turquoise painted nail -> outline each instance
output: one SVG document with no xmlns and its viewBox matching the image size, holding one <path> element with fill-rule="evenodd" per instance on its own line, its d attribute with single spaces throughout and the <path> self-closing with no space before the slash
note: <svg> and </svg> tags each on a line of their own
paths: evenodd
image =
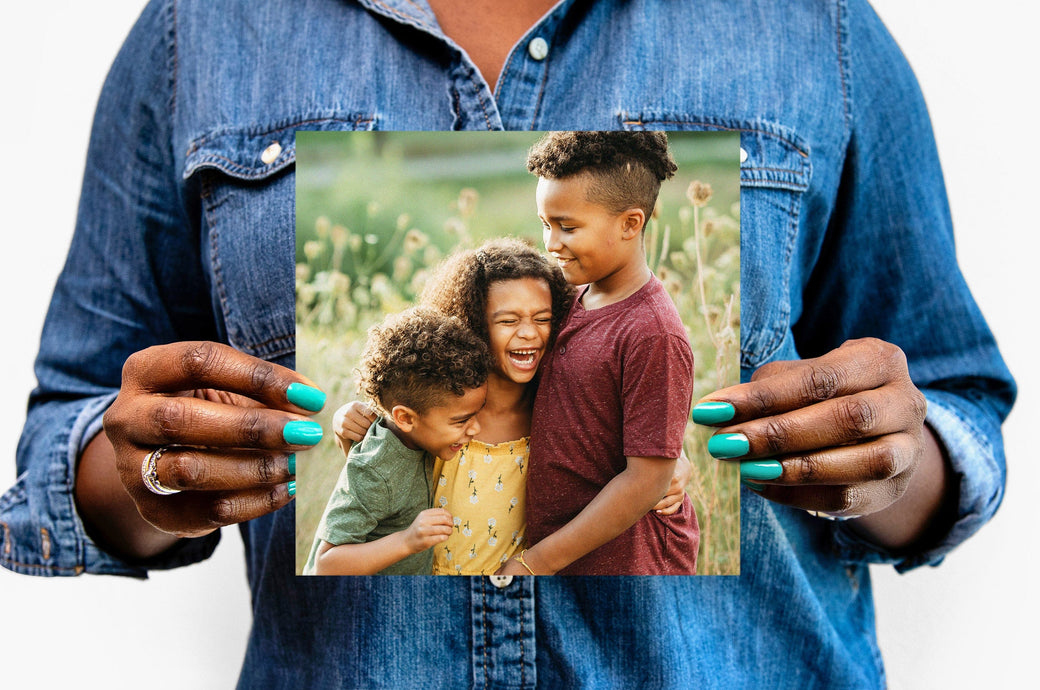
<svg viewBox="0 0 1040 690">
<path fill-rule="evenodd" d="M 306 410 L 316 412 L 322 409 L 326 401 L 326 394 L 320 390 L 304 384 L 298 383 L 293 383 L 288 386 L 286 393 L 288 401 L 293 404 Z"/>
<path fill-rule="evenodd" d="M 723 402 L 709 402 L 698 403 L 692 410 L 692 419 L 695 423 L 703 425 L 712 425 L 730 421 L 735 415 L 735 409 L 732 404 Z"/>
<path fill-rule="evenodd" d="M 296 475 L 296 454 L 290 454 L 288 458 L 288 470 L 290 475 Z"/>
<path fill-rule="evenodd" d="M 321 440 L 323 433 L 321 426 L 317 422 L 311 421 L 301 421 L 296 420 L 286 423 L 283 429 L 283 437 L 286 443 L 293 445 L 301 445 L 312 446 L 316 444 Z"/>
<path fill-rule="evenodd" d="M 287 489 L 288 487 L 288 493 L 290 497 L 295 496 L 296 492 L 296 482 L 297 481 L 293 480 L 288 482 Z"/>
<path fill-rule="evenodd" d="M 718 434 L 711 437 L 708 442 L 708 451 L 713 457 L 727 459 L 740 457 L 749 453 L 749 442 L 747 438 L 744 434 L 736 433 L 729 433 L 727 434 Z"/>
<path fill-rule="evenodd" d="M 751 460 L 740 462 L 740 475 L 742 479 L 765 481 L 779 478 L 783 472 L 783 468 L 780 462 L 775 460 Z"/>
<path fill-rule="evenodd" d="M 759 484 L 754 482 L 748 481 L 742 478 L 740 481 L 745 486 L 754 491 L 759 492 L 765 489 L 765 484 Z"/>
</svg>

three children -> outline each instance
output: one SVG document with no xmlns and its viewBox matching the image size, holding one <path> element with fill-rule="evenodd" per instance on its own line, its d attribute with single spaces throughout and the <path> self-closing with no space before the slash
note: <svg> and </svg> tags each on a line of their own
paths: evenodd
<svg viewBox="0 0 1040 690">
<path fill-rule="evenodd" d="M 692 395 L 693 355 L 674 305 L 646 264 L 642 233 L 655 204 L 660 183 L 676 170 L 663 133 L 564 132 L 548 134 L 532 149 L 527 166 L 539 177 L 537 199 L 546 247 L 568 283 L 585 286 L 574 300 L 562 300 L 548 278 L 500 273 L 497 293 L 489 280 L 482 289 L 450 290 L 464 276 L 486 271 L 495 252 L 469 252 L 450 280 L 442 276 L 438 309 L 462 315 L 476 311 L 458 308 L 467 295 L 483 295 L 483 308 L 469 326 L 491 342 L 492 365 L 485 408 L 474 417 L 496 425 L 499 418 L 515 420 L 498 434 L 523 469 L 531 427 L 530 462 L 526 480 L 526 534 L 487 517 L 474 477 L 493 446 L 475 442 L 462 449 L 456 465 L 442 467 L 437 505 L 450 509 L 453 540 L 487 527 L 487 543 L 510 540 L 488 560 L 475 559 L 477 542 L 484 548 L 483 533 L 465 549 L 442 543 L 443 514 L 434 520 L 439 572 L 479 574 L 504 561 L 503 574 L 693 574 L 700 535 L 691 502 L 680 489 L 682 502 L 671 515 L 651 511 L 668 489 L 676 468 Z M 480 489 L 491 498 L 504 483 L 497 481 Z M 369 438 L 380 424 L 373 424 L 360 448 L 380 442 Z M 315 544 L 318 555 L 335 550 Z M 331 499 L 319 535 L 334 506 Z M 428 514 L 416 503 L 414 516 Z"/>
</svg>

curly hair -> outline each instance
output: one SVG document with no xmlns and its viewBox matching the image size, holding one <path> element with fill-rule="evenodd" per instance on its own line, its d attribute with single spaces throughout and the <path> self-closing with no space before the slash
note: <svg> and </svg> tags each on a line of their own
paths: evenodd
<svg viewBox="0 0 1040 690">
<path fill-rule="evenodd" d="M 630 208 L 641 208 L 648 220 L 654 210 L 661 182 L 672 177 L 678 168 L 669 150 L 667 137 L 664 132 L 586 131 L 547 132 L 528 152 L 527 169 L 536 176 L 551 179 L 561 179 L 587 173 L 593 177 L 587 193 L 588 201 L 602 205 L 617 215 Z"/>
<path fill-rule="evenodd" d="M 382 323 L 369 329 L 367 342 L 357 370 L 358 388 L 386 414 L 396 405 L 406 405 L 421 414 L 442 403 L 448 392 L 460 397 L 467 389 L 479 387 L 486 382 L 491 362 L 486 341 L 473 334 L 460 320 L 438 311 L 422 307 L 414 307 L 386 317 Z"/>
<path fill-rule="evenodd" d="M 550 348 L 574 297 L 576 289 L 566 281 L 559 267 L 551 264 L 537 249 L 517 238 L 501 238 L 487 241 L 477 249 L 457 252 L 446 259 L 427 283 L 420 300 L 423 304 L 460 319 L 479 337 L 486 343 L 490 339 L 487 318 L 487 303 L 489 288 L 493 283 L 530 277 L 544 280 L 549 287 L 552 298 L 552 312 Z"/>
</svg>

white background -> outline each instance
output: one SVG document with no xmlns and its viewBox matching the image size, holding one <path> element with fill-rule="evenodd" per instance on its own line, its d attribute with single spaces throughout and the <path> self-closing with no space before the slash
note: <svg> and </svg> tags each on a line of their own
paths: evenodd
<svg viewBox="0 0 1040 690">
<path fill-rule="evenodd" d="M 878 0 L 874 4 L 916 70 L 931 111 L 950 196 L 961 265 L 1021 387 L 1020 399 L 1005 427 L 1009 465 L 1008 491 L 1000 514 L 938 569 L 925 568 L 901 577 L 888 569 L 874 569 L 880 642 L 893 688 L 1021 686 L 1036 667 L 1039 587 L 1032 575 L 1037 564 L 1033 496 L 1040 488 L 1040 472 L 1027 441 L 1038 414 L 1037 323 L 1037 225 L 1026 211 L 1035 203 L 1038 153 L 1036 126 L 1037 11 L 1028 3 L 908 0 Z M 5 40 L 0 42 L 3 106 L 0 116 L 4 248 L 0 255 L 0 281 L 6 337 L 3 354 L 7 366 L 0 424 L 0 492 L 14 481 L 14 453 L 32 380 L 31 368 L 46 305 L 70 239 L 92 112 L 105 72 L 144 1 L 19 3 L 7 9 Z M 105 684 L 110 687 L 231 687 L 238 675 L 250 613 L 238 531 L 227 530 L 214 558 L 198 566 L 155 575 L 147 582 L 101 577 L 37 579 L 0 572 L 0 657 L 6 687 Z"/>
</svg>

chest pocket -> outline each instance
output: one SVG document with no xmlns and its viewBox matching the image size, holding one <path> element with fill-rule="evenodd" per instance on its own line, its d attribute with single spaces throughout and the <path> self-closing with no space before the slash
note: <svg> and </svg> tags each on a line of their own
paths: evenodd
<svg viewBox="0 0 1040 690">
<path fill-rule="evenodd" d="M 360 114 L 342 117 L 299 118 L 264 127 L 222 128 L 195 139 L 188 147 L 183 176 L 188 188 L 197 191 L 201 247 L 210 280 L 211 299 L 222 335 L 235 348 L 261 358 L 276 359 L 295 352 L 294 296 L 295 292 L 295 132 L 303 130 L 373 130 L 376 118 Z"/>
<path fill-rule="evenodd" d="M 748 378 L 752 370 L 766 361 L 777 358 L 792 358 L 796 356 L 791 328 L 791 264 L 796 246 L 803 193 L 808 189 L 812 172 L 809 148 L 793 131 L 779 124 L 758 120 L 750 121 L 643 112 L 638 114 L 624 113 L 619 115 L 621 127 L 630 130 L 685 131 L 727 131 L 740 133 L 741 303 L 741 366 L 743 378 Z"/>
</svg>

